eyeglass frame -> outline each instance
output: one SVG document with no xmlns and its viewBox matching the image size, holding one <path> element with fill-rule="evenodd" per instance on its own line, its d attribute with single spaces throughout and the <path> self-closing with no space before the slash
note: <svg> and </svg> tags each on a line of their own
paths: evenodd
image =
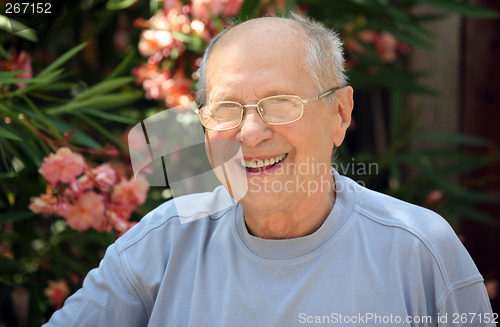
<svg viewBox="0 0 500 327">
<path fill-rule="evenodd" d="M 233 127 L 222 129 L 215 129 L 207 127 L 203 124 L 200 113 L 200 111 L 205 105 L 204 103 L 200 103 L 200 104 L 193 113 L 200 116 L 200 121 L 203 126 L 207 129 L 217 131 L 225 131 L 237 128 L 240 126 L 243 120 L 244 109 L 247 107 L 256 107 L 258 113 L 261 118 L 266 124 L 273 125 L 283 125 L 288 124 L 294 122 L 298 120 L 303 116 L 304 110 L 304 105 L 313 101 L 318 100 L 327 96 L 331 94 L 340 89 L 340 87 L 336 87 L 331 89 L 324 92 L 319 95 L 309 99 L 303 100 L 300 96 L 292 95 L 279 95 L 267 97 L 260 100 L 256 104 L 252 104 L 244 105 L 238 102 L 232 101 L 221 101 L 212 103 L 212 104 L 221 103 L 234 103 L 239 105 L 241 109 L 240 119 L 237 125 Z M 274 98 L 282 97 L 284 96 L 291 96 L 297 98 L 301 101 L 302 107 L 301 115 L 297 118 L 291 121 L 283 123 L 270 123 L 266 121 L 262 115 L 263 109 L 258 106 L 262 101 Z"/>
</svg>

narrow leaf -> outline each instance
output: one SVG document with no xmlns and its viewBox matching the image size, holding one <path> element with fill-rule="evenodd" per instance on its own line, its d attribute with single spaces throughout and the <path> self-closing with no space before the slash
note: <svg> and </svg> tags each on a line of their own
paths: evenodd
<svg viewBox="0 0 500 327">
<path fill-rule="evenodd" d="M 459 13 L 463 15 L 468 17 L 481 18 L 495 18 L 499 17 L 499 13 L 495 11 L 484 8 L 477 6 L 472 5 L 465 2 L 460 2 L 453 0 L 421 0 L 421 2 L 426 3 L 431 6 L 442 9 L 448 11 Z"/>
<path fill-rule="evenodd" d="M 35 30 L 31 29 L 27 28 L 29 29 L 24 29 L 13 34 L 17 36 L 33 42 L 38 42 L 38 38 L 36 34 Z"/>
<path fill-rule="evenodd" d="M 75 84 L 74 82 L 55 82 L 57 83 L 52 83 L 39 87 L 37 87 L 37 90 L 42 91 L 54 91 L 67 90 L 72 88 Z"/>
<path fill-rule="evenodd" d="M 122 74 L 130 68 L 134 62 L 135 57 L 136 53 L 134 49 L 127 54 L 127 55 L 121 62 L 106 78 L 106 80 L 114 78 Z"/>
<path fill-rule="evenodd" d="M 134 91 L 136 92 L 131 92 L 116 94 L 112 94 L 97 96 L 81 101 L 72 101 L 68 103 L 61 106 L 53 107 L 46 110 L 47 114 L 56 115 L 64 113 L 68 113 L 76 111 L 78 109 L 90 107 L 119 107 L 125 104 L 129 104 L 138 100 L 144 96 L 144 93 L 141 91 Z"/>
<path fill-rule="evenodd" d="M 11 222 L 23 220 L 24 220 L 32 217 L 36 215 L 30 211 L 26 211 L 28 212 L 20 212 L 4 213 L 0 214 L 0 223 Z"/>
<path fill-rule="evenodd" d="M 5 128 L 0 126 L 0 137 L 9 139 L 13 140 L 20 141 L 23 140 L 18 136 L 12 132 L 6 129 Z"/>
<path fill-rule="evenodd" d="M 106 5 L 106 8 L 110 10 L 119 10 L 127 8 L 131 6 L 138 1 L 136 0 L 109 0 Z"/>
<path fill-rule="evenodd" d="M 120 77 L 112 79 L 105 80 L 95 85 L 83 92 L 78 95 L 73 101 L 77 101 L 87 99 L 91 97 L 105 93 L 108 93 L 125 85 L 130 83 L 135 79 L 132 77 Z"/>
<path fill-rule="evenodd" d="M 138 123 L 139 122 L 135 119 L 118 115 L 99 111 L 91 108 L 87 108 L 82 111 L 86 113 L 101 118 L 111 121 L 119 122 L 121 123 L 134 125 Z"/>
<path fill-rule="evenodd" d="M 88 42 L 84 42 L 68 51 L 43 70 L 42 72 L 38 74 L 38 78 L 44 76 L 60 67 L 62 65 L 85 47 L 86 47 L 87 43 Z"/>
<path fill-rule="evenodd" d="M 0 44 L 0 55 L 4 57 L 5 59 L 10 60 L 11 60 L 11 56 L 3 46 L 4 45 Z"/>
<path fill-rule="evenodd" d="M 53 127 L 57 129 L 60 133 L 65 134 L 63 133 L 75 131 L 71 140 L 73 142 L 77 144 L 82 145 L 91 149 L 101 149 L 103 145 L 101 145 L 92 138 L 80 130 L 67 123 L 56 118 L 55 117 L 47 116 L 47 120 L 51 123 Z"/>
<path fill-rule="evenodd" d="M 244 21 L 252 17 L 256 11 L 257 8 L 260 2 L 259 0 L 245 0 L 242 6 L 239 14 L 237 20 L 240 21 Z"/>
<path fill-rule="evenodd" d="M 120 141 L 120 139 L 113 134 L 107 129 L 98 123 L 97 124 L 96 120 L 92 119 L 84 114 L 80 113 L 75 113 L 75 115 L 93 127 L 103 135 L 118 146 L 123 150 L 128 151 L 127 146 Z"/>
<path fill-rule="evenodd" d="M 8 32 L 23 38 L 36 42 L 38 39 L 36 35 L 34 30 L 29 28 L 25 25 L 13 19 L 7 17 L 3 15 L 0 15 L 0 28 Z"/>
</svg>

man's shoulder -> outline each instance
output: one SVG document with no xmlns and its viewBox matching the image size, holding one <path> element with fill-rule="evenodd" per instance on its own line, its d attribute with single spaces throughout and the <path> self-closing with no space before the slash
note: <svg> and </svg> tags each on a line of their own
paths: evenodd
<svg viewBox="0 0 500 327">
<path fill-rule="evenodd" d="M 448 234 L 455 235 L 454 231 L 446 220 L 438 214 L 426 208 L 409 203 L 388 195 L 362 187 L 350 179 L 344 177 L 348 184 L 357 184 L 348 189 L 354 191 L 356 199 L 354 209 L 356 211 L 365 217 L 381 225 L 403 229 L 419 237 L 431 236 L 434 234 L 442 236 Z"/>
<path fill-rule="evenodd" d="M 384 238 L 391 242 L 392 246 L 398 246 L 405 250 L 407 254 L 417 252 L 430 254 L 435 260 L 448 286 L 457 287 L 456 283 L 467 283 L 469 277 L 477 281 L 481 277 L 467 251 L 448 222 L 440 215 L 430 210 L 360 186 L 356 188 L 354 209 L 361 217 L 361 221 L 368 226 L 379 226 L 376 237 L 379 241 Z M 352 187 L 357 183 L 345 177 L 347 185 Z"/>
<path fill-rule="evenodd" d="M 221 185 L 212 192 L 199 193 L 176 197 L 163 203 L 143 217 L 137 224 L 116 241 L 118 251 L 121 252 L 139 242 L 151 234 L 159 234 L 161 239 L 168 242 L 168 233 L 181 233 L 190 229 L 215 222 L 220 219 L 234 207 L 236 203 Z"/>
</svg>

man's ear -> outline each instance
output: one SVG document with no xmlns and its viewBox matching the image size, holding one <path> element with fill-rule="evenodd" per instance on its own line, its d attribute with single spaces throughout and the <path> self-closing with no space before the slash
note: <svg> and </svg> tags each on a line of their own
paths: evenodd
<svg viewBox="0 0 500 327">
<path fill-rule="evenodd" d="M 353 88 L 349 86 L 340 89 L 336 91 L 336 95 L 337 99 L 336 101 L 337 107 L 337 113 L 339 121 L 336 122 L 335 140 L 334 141 L 335 146 L 340 146 L 344 139 L 346 131 L 349 126 L 351 122 L 351 116 L 354 105 L 353 98 Z"/>
</svg>

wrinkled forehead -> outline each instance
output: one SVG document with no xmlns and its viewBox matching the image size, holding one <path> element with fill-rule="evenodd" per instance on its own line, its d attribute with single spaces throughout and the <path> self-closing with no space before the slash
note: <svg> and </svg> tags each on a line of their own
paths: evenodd
<svg viewBox="0 0 500 327">
<path fill-rule="evenodd" d="M 282 67 L 287 70 L 294 69 L 301 70 L 304 65 L 304 55 L 307 36 L 299 24 L 289 19 L 267 17 L 248 21 L 231 29 L 220 38 L 214 46 L 207 63 L 207 73 L 208 91 L 212 85 L 217 84 L 223 79 L 240 76 L 254 72 L 261 72 L 271 68 Z"/>
</svg>

